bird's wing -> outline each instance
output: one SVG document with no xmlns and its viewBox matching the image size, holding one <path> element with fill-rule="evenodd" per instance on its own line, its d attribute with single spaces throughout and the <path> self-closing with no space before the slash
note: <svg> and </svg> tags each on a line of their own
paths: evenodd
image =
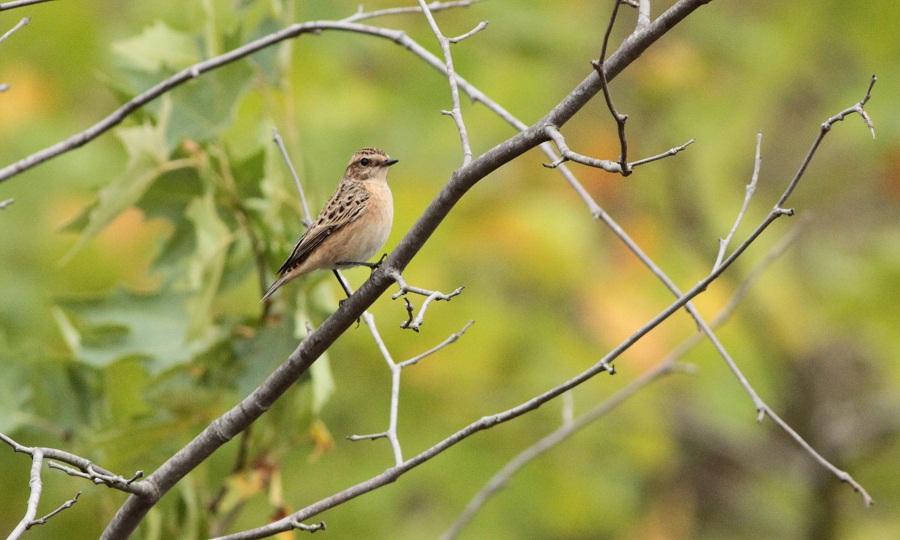
<svg viewBox="0 0 900 540">
<path fill-rule="evenodd" d="M 346 225 L 354 221 L 363 213 L 370 193 L 364 188 L 356 183 L 346 184 L 342 183 L 320 213 L 317 219 L 301 237 L 287 260 L 277 272 L 282 275 L 305 261 L 315 248 L 324 242 L 326 238 Z"/>
</svg>

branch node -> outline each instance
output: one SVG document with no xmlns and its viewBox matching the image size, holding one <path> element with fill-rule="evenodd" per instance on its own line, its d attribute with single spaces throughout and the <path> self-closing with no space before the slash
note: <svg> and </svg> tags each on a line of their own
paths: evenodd
<svg viewBox="0 0 900 540">
<path fill-rule="evenodd" d="M 324 522 L 320 522 L 317 524 L 311 525 L 307 525 L 295 519 L 291 519 L 290 523 L 293 528 L 305 531 L 312 533 L 322 530 L 326 530 L 326 526 Z"/>
<path fill-rule="evenodd" d="M 388 432 L 381 432 L 381 433 L 362 435 L 350 435 L 346 436 L 347 440 L 354 442 L 362 440 L 375 440 L 388 437 Z"/>
<path fill-rule="evenodd" d="M 488 26 L 489 22 L 487 21 L 482 21 L 472 30 L 462 35 L 452 38 L 448 39 L 449 43 L 454 44 L 466 39 L 483 30 Z"/>
<path fill-rule="evenodd" d="M 46 515 L 38 519 L 30 521 L 24 528 L 27 530 L 36 525 L 42 525 L 47 523 L 49 519 L 67 509 L 71 507 L 76 503 L 77 503 L 82 492 L 78 491 L 74 497 L 61 505 L 53 511 Z"/>
</svg>

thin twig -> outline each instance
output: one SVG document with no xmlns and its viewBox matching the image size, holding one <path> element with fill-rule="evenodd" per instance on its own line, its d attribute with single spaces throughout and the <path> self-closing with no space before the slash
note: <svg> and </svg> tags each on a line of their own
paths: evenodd
<svg viewBox="0 0 900 540">
<path fill-rule="evenodd" d="M 416 43 L 417 51 L 408 45 L 412 41 L 404 32 L 340 21 L 317 21 L 294 24 L 280 31 L 263 37 L 223 54 L 198 63 L 184 69 L 157 84 L 125 103 L 108 116 L 87 129 L 68 138 L 0 169 L 0 183 L 7 180 L 48 160 L 83 146 L 118 125 L 143 106 L 179 86 L 198 77 L 203 74 L 244 58 L 254 53 L 286 40 L 296 38 L 305 34 L 317 35 L 326 30 L 343 31 L 375 36 L 390 40 L 411 50 L 420 55 L 424 49 Z M 446 67 L 434 57 L 435 62 L 429 60 L 430 64 L 446 72 Z"/>
<path fill-rule="evenodd" d="M 432 302 L 438 300 L 449 301 L 454 297 L 460 295 L 465 286 L 461 286 L 448 294 L 442 293 L 439 291 L 434 291 L 408 285 L 400 273 L 396 271 L 392 271 L 387 274 L 400 286 L 400 291 L 391 296 L 393 301 L 402 296 L 406 302 L 407 310 L 409 314 L 409 319 L 399 325 L 404 329 L 410 329 L 417 333 L 424 322 L 425 312 Z M 417 316 L 413 318 L 413 306 L 405 296 L 409 293 L 417 294 L 426 297 Z"/>
<path fill-rule="evenodd" d="M 29 6 L 46 2 L 52 1 L 54 0 L 18 0 L 1 4 L 0 5 L 0 12 L 17 8 Z"/>
<path fill-rule="evenodd" d="M 673 156 L 686 149 L 686 147 L 694 143 L 697 139 L 692 138 L 682 145 L 672 148 L 667 151 L 657 155 L 635 161 L 630 163 L 629 167 L 633 169 L 639 166 Z"/>
<path fill-rule="evenodd" d="M 638 7 L 638 14 L 635 32 L 641 32 L 649 26 L 651 21 L 650 16 L 650 0 L 640 0 Z M 634 4 L 629 3 L 633 8 Z"/>
<path fill-rule="evenodd" d="M 275 127 L 273 127 L 273 139 L 280 151 L 294 181 L 299 194 L 303 213 L 301 220 L 306 227 L 312 226 L 312 219 L 303 188 L 292 161 L 289 157 L 282 138 Z"/>
<path fill-rule="evenodd" d="M 571 150 L 567 145 L 565 138 L 555 126 L 547 126 L 545 131 L 548 136 L 556 145 L 560 155 L 550 163 L 544 163 L 543 167 L 554 169 L 566 162 L 570 161 L 597 168 L 610 172 L 624 174 L 624 170 L 620 163 L 609 160 L 594 158 L 577 153 Z M 677 147 L 672 148 L 660 154 L 632 162 L 627 165 L 628 170 L 632 170 L 638 166 L 673 156 L 687 148 L 696 139 L 692 139 Z"/>
<path fill-rule="evenodd" d="M 441 343 L 429 350 L 403 362 L 395 362 L 377 328 L 374 316 L 366 310 L 362 316 L 377 346 L 391 373 L 391 395 L 389 413 L 389 428 L 384 432 L 362 435 L 350 435 L 346 437 L 349 441 L 372 440 L 387 438 L 391 444 L 395 460 L 395 467 L 403 463 L 403 454 L 397 431 L 399 419 L 399 402 L 401 375 L 403 369 L 417 363 L 426 357 L 457 341 L 475 321 L 470 321 L 458 332 L 453 334 Z M 349 284 L 340 276 L 339 278 L 348 294 L 352 294 Z"/>
<path fill-rule="evenodd" d="M 15 198 L 11 198 L 4 201 L 0 202 L 0 210 L 1 210 L 6 208 L 15 202 Z"/>
<path fill-rule="evenodd" d="M 548 168 L 556 168 L 568 161 L 572 161 L 604 170 L 608 172 L 615 172 L 619 173 L 623 172 L 620 164 L 609 160 L 593 158 L 576 153 L 570 150 L 566 142 L 564 137 L 555 126 L 547 126 L 546 131 L 547 135 L 553 140 L 560 152 L 560 157 L 549 164 L 542 164 Z"/>
<path fill-rule="evenodd" d="M 638 391 L 667 374 L 679 371 L 678 364 L 663 361 L 608 399 L 597 405 L 578 418 L 564 424 L 517 455 L 499 470 L 471 500 L 457 519 L 439 539 L 450 540 L 457 537 L 476 514 L 496 492 L 503 488 L 514 474 L 536 458 L 558 445 L 620 405 Z"/>
<path fill-rule="evenodd" d="M 13 540 L 17 539 L 29 528 L 29 524 L 33 521 L 36 515 L 42 491 L 41 471 L 44 455 L 41 448 L 36 448 L 31 452 L 32 460 L 32 465 L 30 473 L 29 482 L 30 493 L 26 508 L 26 513 L 8 537 L 8 540 Z"/>
<path fill-rule="evenodd" d="M 609 111 L 616 123 L 619 137 L 621 150 L 618 162 L 621 168 L 621 175 L 628 176 L 632 172 L 627 159 L 627 142 L 625 130 L 625 125 L 628 118 L 627 114 L 620 114 L 616 109 L 612 101 L 608 86 L 608 81 L 606 72 L 605 63 L 609 39 L 615 22 L 621 1 L 615 0 L 613 10 L 603 38 L 601 53 L 599 60 L 591 62 L 592 65 L 600 77 L 603 95 Z"/>
<path fill-rule="evenodd" d="M 482 21 L 472 30 L 461 35 L 453 38 L 448 39 L 449 43 L 454 44 L 464 40 L 487 28 L 489 21 Z"/>
<path fill-rule="evenodd" d="M 35 451 L 40 451 L 45 459 L 57 461 L 71 465 L 77 469 L 68 468 L 53 461 L 48 461 L 48 467 L 62 470 L 68 474 L 85 478 L 96 484 L 102 484 L 111 488 L 142 496 L 148 494 L 149 488 L 142 483 L 134 482 L 144 474 L 140 471 L 130 480 L 95 465 L 89 460 L 61 450 L 43 447 L 28 447 L 20 444 L 4 434 L 0 432 L 0 440 L 12 447 L 15 452 L 23 453 L 33 456 Z"/>
<path fill-rule="evenodd" d="M 417 363 L 421 360 L 437 352 L 447 346 L 458 341 L 467 330 L 474 324 L 475 320 L 470 320 L 461 330 L 453 334 L 436 346 L 429 350 L 399 364 L 398 365 L 401 369 Z"/>
<path fill-rule="evenodd" d="M 299 521 L 292 521 L 291 524 L 293 528 L 307 532 L 314 533 L 321 530 L 322 531 L 326 530 L 326 524 L 323 522 L 319 522 L 318 524 L 310 525 L 306 525 Z"/>
<path fill-rule="evenodd" d="M 30 17 L 24 17 L 12 28 L 1 36 L 0 37 L 0 44 L 9 37 L 15 32 L 20 29 L 26 25 L 30 22 Z"/>
<path fill-rule="evenodd" d="M 735 234 L 745 214 L 751 200 L 756 190 L 761 164 L 761 147 L 762 133 L 757 133 L 756 152 L 753 171 L 750 183 L 745 187 L 745 197 L 740 210 L 731 229 L 726 237 L 720 240 L 719 251 L 714 266 L 719 265 L 724 257 L 728 246 Z"/>
<path fill-rule="evenodd" d="M 672 351 L 654 367 L 644 373 L 619 392 L 595 406 L 575 420 L 565 412 L 572 407 L 565 407 L 562 425 L 558 429 L 544 437 L 523 451 L 501 468 L 469 502 L 461 514 L 441 537 L 441 540 L 450 540 L 457 537 L 462 530 L 493 495 L 508 483 L 509 479 L 519 470 L 542 454 L 565 441 L 573 435 L 604 416 L 640 390 L 667 374 L 677 371 L 685 372 L 687 367 L 679 369 L 678 360 L 704 339 L 704 333 L 694 333 Z M 736 308 L 752 286 L 771 264 L 781 256 L 797 237 L 798 230 L 796 226 L 774 247 L 767 254 L 747 276 L 711 324 L 712 328 L 718 328 L 733 314 Z M 572 395 L 566 392 L 563 397 Z"/>
<path fill-rule="evenodd" d="M 865 122 L 871 133 L 874 140 L 875 137 L 874 126 L 870 118 L 864 109 L 865 104 L 869 101 L 873 87 L 877 80 L 876 76 L 872 75 L 867 91 L 863 99 L 855 105 L 844 110 L 825 121 L 822 125 L 818 136 L 814 142 L 807 155 L 791 182 L 788 188 L 776 204 L 776 208 L 781 207 L 790 196 L 802 177 L 812 158 L 826 134 L 830 131 L 834 124 L 845 119 L 850 114 L 859 114 Z"/>
<path fill-rule="evenodd" d="M 364 20 L 380 17 L 394 15 L 418 13 L 422 13 L 422 8 L 417 6 L 390 8 L 368 12 L 363 12 L 363 7 L 361 4 L 357 13 L 344 19 L 345 22 L 357 22 Z M 432 13 L 449 9 L 468 7 L 481 0 L 459 0 L 446 2 L 434 1 L 427 5 Z"/>
<path fill-rule="evenodd" d="M 29 529 L 36 525 L 43 525 L 47 523 L 49 519 L 76 504 L 82 493 L 81 491 L 78 491 L 74 497 L 67 501 L 51 512 L 44 516 L 29 523 L 26 528 Z"/>
<path fill-rule="evenodd" d="M 457 77 L 450 48 L 451 41 L 443 35 L 434 18 L 425 0 L 418 0 L 423 13 L 439 43 L 443 53 L 446 72 L 451 92 L 452 106 L 451 111 L 441 111 L 442 113 L 452 117 L 457 126 L 464 155 L 463 166 L 468 165 L 472 159 L 472 151 L 461 109 Z M 478 28 L 469 33 L 474 34 Z"/>
<path fill-rule="evenodd" d="M 319 501 L 287 517 L 265 526 L 225 537 L 221 540 L 246 540 L 266 537 L 288 529 L 290 520 L 305 520 L 328 509 L 397 480 L 402 475 L 476 433 L 512 420 L 529 412 L 600 374 L 609 371 L 613 362 L 651 331 L 701 293 L 741 256 L 766 229 L 779 218 L 793 212 L 783 209 L 777 209 L 772 211 L 730 255 L 724 260 L 722 264 L 692 288 L 612 350 L 591 367 L 572 378 L 517 406 L 497 414 L 486 416 L 451 435 L 422 453 L 372 478 Z M 846 474 L 841 471 L 845 480 L 858 489 L 863 490 Z M 711 337 L 713 332 L 707 327 L 704 331 Z M 867 494 L 862 490 L 865 500 L 870 501 Z"/>
<path fill-rule="evenodd" d="M 592 75 L 582 81 L 543 118 L 520 133 L 497 145 L 455 172 L 380 268 L 368 280 L 291 353 L 289 357 L 249 395 L 214 421 L 141 483 L 152 486 L 152 492 L 142 497 L 130 497 L 119 509 L 102 536 L 106 540 L 125 538 L 133 532 L 159 500 L 187 474 L 268 410 L 353 323 L 364 311 L 394 283 L 387 272 L 404 270 L 451 211 L 471 188 L 493 171 L 547 140 L 543 133 L 545 125 L 563 126 L 601 90 L 596 76 Z M 611 80 L 654 43 L 709 0 L 680 0 L 658 17 L 642 32 L 634 35 L 607 59 L 607 77 Z M 402 469 L 393 468 L 370 480 L 315 504 L 303 512 L 322 511 L 390 482 L 468 435 L 460 432 L 449 441 L 404 464 Z M 391 39 L 437 68 L 441 62 L 404 34 L 371 27 L 355 27 L 342 29 Z M 311 31 L 321 25 L 294 26 L 216 59 L 218 65 L 253 52 L 252 47 L 265 47 L 286 38 L 284 32 Z M 280 521 L 268 526 L 239 533 L 231 538 L 261 538 L 284 529 Z M 490 419 L 471 427 L 472 433 L 491 426 Z M 477 99 L 485 95 L 469 84 L 470 97 Z M 508 121 L 518 121 L 498 106 L 501 115 Z M 596 368 L 605 372 L 610 364 L 600 361 Z M 28 161 L 14 165 L 16 169 L 36 164 Z M 204 70 L 219 67 L 204 64 Z M 50 158 L 41 153 L 42 161 Z"/>
</svg>

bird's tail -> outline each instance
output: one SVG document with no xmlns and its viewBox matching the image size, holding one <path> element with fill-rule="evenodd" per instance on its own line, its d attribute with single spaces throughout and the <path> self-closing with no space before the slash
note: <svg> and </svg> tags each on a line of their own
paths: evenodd
<svg viewBox="0 0 900 540">
<path fill-rule="evenodd" d="M 293 276 L 283 275 L 271 285 L 262 298 L 260 302 L 264 302 L 273 295 L 276 291 Z"/>
</svg>

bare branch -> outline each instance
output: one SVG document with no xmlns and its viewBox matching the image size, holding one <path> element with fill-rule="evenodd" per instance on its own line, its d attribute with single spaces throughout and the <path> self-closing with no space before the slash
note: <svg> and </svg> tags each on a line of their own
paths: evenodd
<svg viewBox="0 0 900 540">
<path fill-rule="evenodd" d="M 464 40 L 487 28 L 489 21 L 482 21 L 472 30 L 466 33 L 456 37 L 448 39 L 449 43 L 454 44 Z"/>
<path fill-rule="evenodd" d="M 320 522 L 314 525 L 307 525 L 295 520 L 291 522 L 293 528 L 301 530 L 312 533 L 322 530 L 322 531 L 326 530 L 326 525 L 324 522 Z"/>
<path fill-rule="evenodd" d="M 11 198 L 4 201 L 0 201 L 0 210 L 7 208 L 9 206 L 15 202 L 15 198 Z"/>
<path fill-rule="evenodd" d="M 0 37 L 0 43 L 1 43 L 12 35 L 12 34 L 26 25 L 30 22 L 30 17 L 25 17 L 18 23 L 12 28 L 1 36 Z"/>
<path fill-rule="evenodd" d="M 371 434 L 363 435 L 350 435 L 346 436 L 346 439 L 354 442 L 364 440 L 375 440 L 388 437 L 388 432 L 382 432 L 380 433 Z"/>
<path fill-rule="evenodd" d="M 259 528 L 224 537 L 229 540 L 246 540 L 267 537 L 289 529 L 289 520 L 305 520 L 326 510 L 394 481 L 405 473 L 476 433 L 509 421 L 538 408 L 542 405 L 601 373 L 611 371 L 612 362 L 652 330 L 706 289 L 716 279 L 779 217 L 786 215 L 785 211 L 772 211 L 720 266 L 588 369 L 567 381 L 517 406 L 497 414 L 486 416 L 451 435 L 422 453 L 370 479 L 317 502 L 283 519 Z M 707 335 L 713 335 L 710 329 L 706 328 Z"/>
<path fill-rule="evenodd" d="M 409 314 L 409 319 L 400 325 L 402 329 L 411 329 L 417 333 L 423 323 L 426 310 L 431 303 L 436 300 L 441 300 L 448 301 L 462 292 L 465 286 L 459 287 L 449 294 L 424 289 L 417 287 L 409 286 L 399 272 L 393 271 L 389 275 L 396 281 L 401 290 L 392 296 L 393 301 L 402 296 L 406 302 L 406 307 Z M 412 317 L 413 307 L 406 296 L 409 292 L 427 297 L 422 305 L 418 314 L 415 318 Z"/>
<path fill-rule="evenodd" d="M 632 169 L 645 164 L 663 159 L 667 157 L 673 156 L 682 151 L 688 146 L 695 142 L 696 139 L 692 138 L 685 143 L 677 147 L 673 147 L 667 151 L 657 155 L 632 162 L 629 165 Z"/>
<path fill-rule="evenodd" d="M 390 8 L 369 12 L 365 12 L 361 4 L 357 13 L 344 19 L 345 22 L 357 22 L 363 20 L 392 15 L 409 14 L 422 12 L 422 8 L 414 6 L 406 7 Z M 460 0 L 446 2 L 434 1 L 428 4 L 428 8 L 432 13 L 450 9 L 468 7 L 481 0 Z"/>
<path fill-rule="evenodd" d="M 298 191 L 303 212 L 302 223 L 307 227 L 311 226 L 312 221 L 310 212 L 302 185 L 294 167 L 292 161 L 289 157 L 282 138 L 275 127 L 273 127 L 273 139 L 280 151 L 294 181 Z"/>
<path fill-rule="evenodd" d="M 548 168 L 556 168 L 567 161 L 572 161 L 611 172 L 622 173 L 621 165 L 613 161 L 591 158 L 571 151 L 567 145 L 565 139 L 556 127 L 549 125 L 546 129 L 546 135 L 553 140 L 560 152 L 560 157 L 549 164 L 543 164 Z"/>
<path fill-rule="evenodd" d="M 475 515 L 497 491 L 507 484 L 512 475 L 539 456 L 563 442 L 579 431 L 601 418 L 642 389 L 663 376 L 675 372 L 690 372 L 689 366 L 677 363 L 684 355 L 703 340 L 704 333 L 695 333 L 670 352 L 663 360 L 611 397 L 595 406 L 576 420 L 570 416 L 570 406 L 565 408 L 563 421 L 561 426 L 519 454 L 498 471 L 470 501 L 457 519 L 442 536 L 440 540 L 449 540 L 456 537 Z M 795 240 L 799 234 L 796 226 L 774 247 L 767 254 L 747 276 L 711 324 L 711 328 L 718 328 L 733 314 L 736 308 L 752 286 L 771 264 L 780 257 Z M 572 396 L 569 392 L 562 397 Z"/>
<path fill-rule="evenodd" d="M 526 465 L 541 455 L 568 439 L 573 435 L 605 415 L 643 388 L 667 374 L 687 371 L 679 368 L 679 364 L 664 360 L 608 399 L 600 403 L 578 418 L 564 423 L 560 427 L 520 453 L 502 467 L 472 499 L 458 518 L 440 538 L 442 540 L 450 540 L 457 537 L 462 530 L 494 494 L 505 486 L 513 475 Z"/>
<path fill-rule="evenodd" d="M 568 147 L 564 137 L 555 126 L 547 126 L 546 131 L 547 136 L 552 139 L 560 153 L 560 157 L 556 158 L 550 163 L 544 163 L 543 167 L 554 169 L 566 162 L 571 161 L 615 173 L 624 174 L 622 167 L 619 163 L 609 160 L 593 158 L 571 151 Z M 645 164 L 673 156 L 685 149 L 696 140 L 692 139 L 680 146 L 672 148 L 663 153 L 627 164 L 629 170 Z"/>
<path fill-rule="evenodd" d="M 363 313 L 363 317 L 391 373 L 391 394 L 389 412 L 389 426 L 385 434 L 391 445 L 396 465 L 403 462 L 402 450 L 397 432 L 399 416 L 399 399 L 401 368 L 395 363 L 386 346 L 375 324 L 374 317 L 367 311 Z M 364 437 L 373 439 L 378 437 Z"/>
<path fill-rule="evenodd" d="M 82 493 L 81 491 L 78 491 L 74 498 L 70 499 L 48 514 L 36 520 L 34 520 L 28 524 L 27 529 L 29 529 L 33 526 L 46 524 L 50 518 L 73 506 L 78 500 Z"/>
<path fill-rule="evenodd" d="M 613 10 L 603 38 L 601 54 L 599 60 L 591 62 L 592 65 L 599 75 L 602 85 L 602 91 L 609 111 L 616 123 L 620 142 L 621 152 L 618 162 L 622 176 L 627 176 L 631 174 L 631 169 L 627 160 L 627 141 L 625 131 L 625 126 L 628 116 L 617 111 L 611 99 L 608 87 L 608 82 L 604 64 L 605 62 L 610 35 L 616 19 L 619 7 L 622 2 L 619 0 L 615 0 Z"/>
<path fill-rule="evenodd" d="M 649 26 L 651 21 L 650 18 L 650 0 L 640 0 L 638 7 L 638 15 L 636 27 L 636 32 L 640 32 Z M 633 3 L 624 2 L 634 7 L 635 7 Z"/>
<path fill-rule="evenodd" d="M 676 296 L 681 296 L 681 292 L 677 287 L 602 208 L 593 199 L 564 165 L 559 165 L 558 169 L 583 199 L 596 219 L 602 220 Z M 863 100 L 831 118 L 823 124 L 822 129 L 798 172 L 775 207 L 764 222 L 771 222 L 784 215 L 793 215 L 793 210 L 781 208 L 798 183 L 822 139 L 834 123 L 853 113 L 860 114 L 871 129 L 871 122 L 863 107 L 870 97 L 872 88 L 876 79 L 873 77 Z M 710 339 L 716 349 L 726 362 L 752 400 L 757 411 L 759 421 L 772 411 L 758 395 L 730 356 L 691 303 L 686 303 L 685 308 L 695 320 L 700 328 Z M 870 496 L 847 473 L 836 468 L 825 460 L 816 452 L 811 452 L 813 458 L 827 468 L 840 479 L 848 483 L 862 496 L 864 504 L 868 506 L 873 502 Z M 805 449 L 810 446 L 780 418 L 772 418 L 781 427 Z M 548 145 L 542 144 L 541 148 L 555 163 L 560 160 Z M 769 225 L 765 225 L 762 229 L 757 229 L 746 242 L 752 242 Z M 740 249 L 746 248 L 746 243 Z"/>
<path fill-rule="evenodd" d="M 437 352 L 447 346 L 459 340 L 469 327 L 473 325 L 475 321 L 471 320 L 458 332 L 452 334 L 447 339 L 431 349 L 399 364 L 398 365 L 401 369 L 417 363 L 421 360 Z"/>
<path fill-rule="evenodd" d="M 725 255 L 728 245 L 734 236 L 745 214 L 751 200 L 756 190 L 761 164 L 761 148 L 762 132 L 757 134 L 756 154 L 754 164 L 754 168 L 750 183 L 745 187 L 745 197 L 741 208 L 729 233 L 725 238 L 720 240 L 720 244 L 719 251 L 714 266 L 720 265 Z"/>
<path fill-rule="evenodd" d="M 702 292 L 738 258 L 775 220 L 784 215 L 792 215 L 793 211 L 777 207 L 769 214 L 734 252 L 723 261 L 722 265 L 587 371 L 565 383 L 550 390 L 519 406 L 499 414 L 483 418 L 452 435 L 437 445 L 402 464 L 364 482 L 316 503 L 291 516 L 292 519 L 304 519 L 391 482 L 406 472 L 474 433 L 520 416 L 600 373 L 609 370 L 612 361 L 647 333 Z M 407 248 L 414 254 L 418 248 L 409 246 L 410 238 L 427 217 L 423 217 L 410 233 L 369 281 L 364 284 L 360 290 L 345 302 L 341 309 L 321 326 L 317 333 L 323 332 L 329 323 L 344 312 L 351 314 L 362 312 L 367 300 L 362 300 L 368 291 L 380 292 L 386 279 L 390 278 L 392 272 L 400 271 L 393 266 L 404 257 Z M 541 127 L 532 127 L 455 173 L 452 180 L 426 212 L 426 216 L 433 210 L 445 215 L 439 208 L 446 208 L 447 201 L 457 201 L 469 184 L 457 185 L 466 172 L 483 160 L 492 158 L 519 138 L 532 136 Z M 262 538 L 283 531 L 286 524 L 283 520 L 260 528 L 229 536 L 230 539 Z M 555 118 L 553 112 L 537 126 L 555 124 L 556 120 L 569 118 L 581 105 L 569 109 L 565 100 L 555 110 L 559 111 L 559 118 Z M 669 20 L 665 14 L 652 24 L 651 29 L 664 20 Z M 429 225 L 423 231 L 425 239 L 432 232 L 433 228 Z M 678 13 L 683 4 L 679 4 L 666 13 Z M 312 342 L 312 336 L 306 343 Z"/>
<path fill-rule="evenodd" d="M 145 105 L 175 88 L 205 73 L 219 68 L 283 41 L 307 34 L 316 35 L 326 30 L 346 31 L 379 37 L 390 40 L 407 48 L 420 55 L 423 50 L 427 55 L 431 55 L 416 43 L 417 51 L 408 45 L 411 41 L 404 32 L 340 21 L 319 21 L 294 24 L 278 32 L 268 35 L 221 55 L 193 65 L 160 82 L 127 102 L 105 118 L 87 129 L 53 145 L 0 169 L 0 183 L 53 158 L 83 146 L 118 125 L 133 113 Z M 429 60 L 430 64 L 446 73 L 446 67 L 431 54 L 436 63 Z"/>
<path fill-rule="evenodd" d="M 32 460 L 32 464 L 29 481 L 30 493 L 27 504 L 25 516 L 20 521 L 8 537 L 9 540 L 17 539 L 28 529 L 29 525 L 35 518 L 42 491 L 41 471 L 44 455 L 41 448 L 36 448 L 31 452 Z"/>
<path fill-rule="evenodd" d="M 438 41 L 443 53 L 446 73 L 450 86 L 453 109 L 449 111 L 442 111 L 442 113 L 451 116 L 456 124 L 459 133 L 464 155 L 463 166 L 468 165 L 472 159 L 472 153 L 471 146 L 461 111 L 457 77 L 454 68 L 450 47 L 451 41 L 443 35 L 434 18 L 425 0 L 417 0 L 430 26 Z M 473 34 L 478 30 L 477 28 L 468 34 Z M 462 35 L 458 40 L 467 37 Z"/>
<path fill-rule="evenodd" d="M 96 484 L 102 484 L 108 487 L 136 495 L 146 495 L 150 488 L 142 483 L 135 483 L 136 480 L 142 477 L 143 473 L 139 471 L 132 479 L 127 479 L 95 465 L 89 460 L 61 450 L 43 447 L 27 447 L 18 443 L 4 434 L 0 433 L 0 440 L 12 447 L 15 452 L 24 453 L 33 456 L 36 451 L 40 451 L 45 459 L 49 459 L 72 465 L 75 469 L 52 462 L 48 462 L 48 467 L 62 470 L 68 474 L 85 478 Z"/>
<path fill-rule="evenodd" d="M 0 4 L 0 12 L 17 8 L 29 6 L 46 2 L 52 1 L 54 0 L 18 0 L 9 2 Z"/>
<path fill-rule="evenodd" d="M 193 440 L 142 482 L 154 488 L 149 496 L 129 498 L 119 510 L 103 534 L 104 539 L 124 538 L 133 532 L 149 510 L 185 475 L 265 412 L 309 367 L 393 282 L 390 272 L 402 272 L 455 205 L 469 189 L 499 167 L 547 140 L 544 130 L 546 125 L 563 126 L 601 89 L 599 79 L 593 71 L 565 98 L 536 124 L 489 150 L 455 172 L 440 192 L 378 270 L 301 344 L 262 384 L 243 400 L 208 426 Z M 643 31 L 635 34 L 606 61 L 606 78 L 612 79 L 652 44 L 708 0 L 679 0 Z M 211 69 L 296 34 L 327 26 L 331 29 L 349 29 L 345 23 L 308 23 L 289 27 L 281 32 L 266 37 L 203 64 L 203 70 Z M 395 468 L 362 485 L 318 503 L 306 512 L 332 507 L 338 499 L 347 500 L 377 487 L 378 482 L 390 482 L 405 471 Z M 363 33 L 392 39 L 433 65 L 435 58 L 400 32 L 349 25 Z M 47 150 L 38 157 L 28 158 L 0 172 L 0 177 L 49 159 Z M 241 538 L 260 538 L 284 524 L 274 524 L 267 527 L 241 533 Z M 429 454 L 406 462 L 411 468 L 430 458 Z M 471 87 L 474 98 L 484 95 Z M 157 92 L 169 89 L 155 87 Z M 473 432 L 485 428 L 478 425 Z"/>
<path fill-rule="evenodd" d="M 403 462 L 403 454 L 398 434 L 399 412 L 399 402 L 401 375 L 403 369 L 417 363 L 422 359 L 457 341 L 475 321 L 471 321 L 458 332 L 450 336 L 443 342 L 429 350 L 409 360 L 399 363 L 395 362 L 376 325 L 374 316 L 370 312 L 366 311 L 361 315 L 391 373 L 391 395 L 389 411 L 389 426 L 386 431 L 378 433 L 362 435 L 349 435 L 345 438 L 351 441 L 372 440 L 387 438 L 391 444 L 396 466 Z M 334 272 L 348 296 L 354 293 L 352 289 L 340 273 Z M 406 300 L 411 317 L 412 309 L 411 304 Z M 424 315 L 425 306 L 423 304 L 422 315 Z M 429 292 L 420 289 L 418 291 Z"/>
<path fill-rule="evenodd" d="M 834 124 L 845 119 L 850 114 L 859 114 L 863 119 L 869 128 L 873 138 L 875 137 L 874 127 L 870 118 L 864 109 L 865 104 L 869 101 L 873 87 L 877 80 L 874 74 L 871 78 L 867 91 L 863 99 L 855 105 L 840 112 L 823 123 L 819 134 L 797 172 L 792 180 L 790 185 L 776 205 L 776 209 L 781 207 L 792 193 L 807 168 L 825 135 L 829 132 Z"/>
</svg>

